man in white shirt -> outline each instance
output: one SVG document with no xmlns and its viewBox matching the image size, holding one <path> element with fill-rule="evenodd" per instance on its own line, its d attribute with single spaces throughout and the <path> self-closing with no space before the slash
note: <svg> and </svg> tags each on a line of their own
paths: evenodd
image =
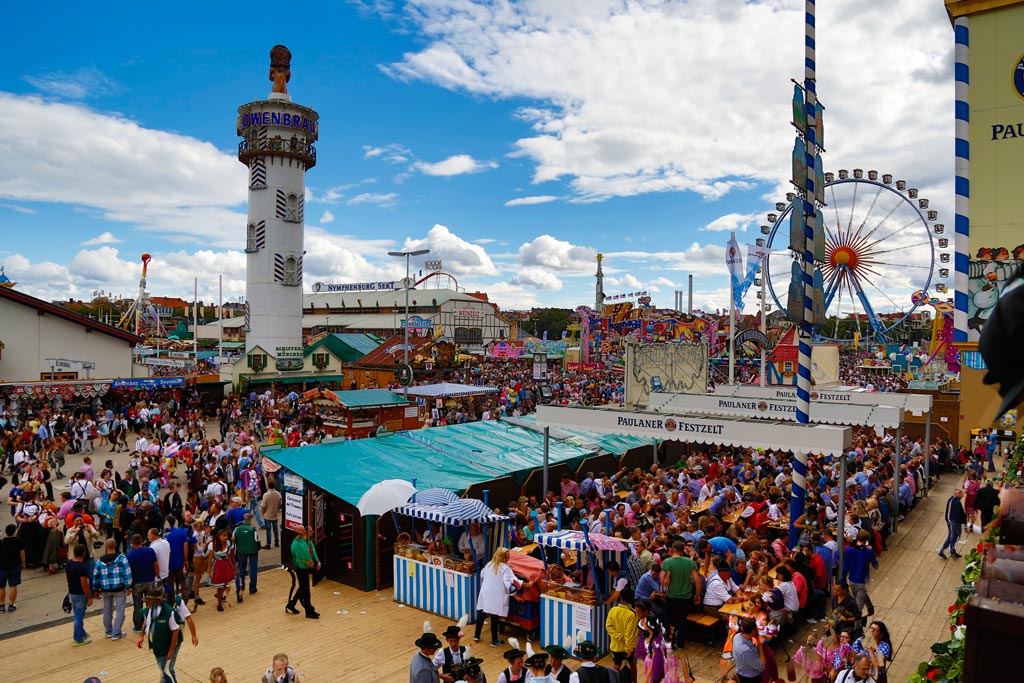
<svg viewBox="0 0 1024 683">
<path fill-rule="evenodd" d="M 463 533 L 458 542 L 458 550 L 463 554 L 466 559 L 473 559 L 473 555 L 470 549 L 471 542 L 478 563 L 487 562 L 486 551 L 486 539 L 482 532 L 479 524 L 470 524 L 469 530 Z"/>
<path fill-rule="evenodd" d="M 704 612 L 713 616 L 720 616 L 719 611 L 725 604 L 733 600 L 739 588 L 731 578 L 732 567 L 730 563 L 723 558 L 716 564 L 716 571 L 712 573 L 707 582 L 702 607 Z"/>
<path fill-rule="evenodd" d="M 140 435 L 140 436 L 136 441 L 134 446 L 134 450 L 145 454 L 148 450 L 150 445 L 148 439 L 144 435 Z"/>
<path fill-rule="evenodd" d="M 165 580 L 169 574 L 169 562 L 171 550 L 170 545 L 167 540 L 160 536 L 160 531 L 152 527 L 148 532 L 149 546 L 157 556 L 158 568 L 159 572 L 157 578 L 160 581 Z"/>
</svg>

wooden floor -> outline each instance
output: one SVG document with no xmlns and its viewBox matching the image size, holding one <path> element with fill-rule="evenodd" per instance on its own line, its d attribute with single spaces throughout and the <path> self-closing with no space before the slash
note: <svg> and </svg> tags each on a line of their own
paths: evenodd
<svg viewBox="0 0 1024 683">
<path fill-rule="evenodd" d="M 313 588 L 313 600 L 322 617 L 316 621 L 286 614 L 283 609 L 289 586 L 289 574 L 276 568 L 260 574 L 259 591 L 237 606 L 233 601 L 223 614 L 215 611 L 210 590 L 203 592 L 208 604 L 199 608 L 195 619 L 201 643 L 196 648 L 187 641 L 177 661 L 178 680 L 183 683 L 206 682 L 211 668 L 223 667 L 233 683 L 257 681 L 269 667 L 274 653 L 285 652 L 307 683 L 318 681 L 406 681 L 416 638 L 422 631 L 424 619 L 429 619 L 436 634 L 450 624 L 447 620 L 394 603 L 390 591 L 364 593 L 326 580 Z M 932 642 L 948 637 L 946 613 L 963 567 L 962 562 L 944 561 L 935 554 L 945 535 L 942 517 L 945 502 L 955 483 L 947 476 L 916 509 L 892 539 L 869 586 L 877 617 L 888 625 L 897 652 L 889 680 L 907 680 L 909 673 L 927 656 Z M 157 679 L 157 669 L 149 651 L 136 649 L 133 638 L 112 643 L 104 638 L 101 617 L 90 617 L 85 621 L 94 643 L 81 647 L 72 647 L 71 624 L 50 627 L 0 641 L 0 661 L 16 664 L 19 680 L 75 682 L 98 675 L 104 683 L 132 683 Z M 685 651 L 700 681 L 719 679 L 719 651 L 690 642 Z M 485 658 L 484 670 L 493 682 L 502 668 L 501 651 L 486 646 L 486 631 L 483 646 L 473 646 L 473 655 Z M 796 642 L 801 642 L 810 628 L 806 624 Z"/>
</svg>

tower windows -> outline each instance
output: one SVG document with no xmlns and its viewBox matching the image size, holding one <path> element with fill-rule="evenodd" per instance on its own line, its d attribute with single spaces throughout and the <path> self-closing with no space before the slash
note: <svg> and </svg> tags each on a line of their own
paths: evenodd
<svg viewBox="0 0 1024 683">
<path fill-rule="evenodd" d="M 289 193 L 286 198 L 286 204 L 284 220 L 288 222 L 302 222 L 302 209 L 300 197 L 295 193 Z"/>
<path fill-rule="evenodd" d="M 274 253 L 274 280 L 286 286 L 301 286 L 302 282 L 302 255 L 290 254 Z"/>
<path fill-rule="evenodd" d="M 256 242 L 256 224 L 251 222 L 247 226 L 245 253 L 253 253 L 257 251 Z"/>
<path fill-rule="evenodd" d="M 288 285 L 295 285 L 299 284 L 298 279 L 298 259 L 294 256 L 289 256 L 285 259 L 284 266 L 284 273 L 283 284 Z"/>
</svg>

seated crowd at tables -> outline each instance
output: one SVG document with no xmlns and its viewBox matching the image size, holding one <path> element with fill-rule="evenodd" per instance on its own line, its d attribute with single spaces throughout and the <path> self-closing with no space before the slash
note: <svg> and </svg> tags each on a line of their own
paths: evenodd
<svg viewBox="0 0 1024 683">
<path fill-rule="evenodd" d="M 870 619 L 875 611 L 868 592 L 870 567 L 876 567 L 896 524 L 914 508 L 926 489 L 923 440 L 901 439 L 900 472 L 893 477 L 894 436 L 856 430 L 848 458 L 844 571 L 838 575 L 839 460 L 812 456 L 808 462 L 806 509 L 795 523 L 800 535 L 795 547 L 789 548 L 789 501 L 793 483 L 791 454 L 711 446 L 671 466 L 584 474 L 579 481 L 563 474 L 558 488 L 540 499 L 521 497 L 502 511 L 515 520 L 515 546 L 532 546 L 535 534 L 569 528 L 631 540 L 626 566 L 612 562 L 593 570 L 575 568 L 575 554 L 550 547 L 531 549 L 534 554 L 546 553 L 550 580 L 591 587 L 599 581 L 608 604 L 618 604 L 627 596 L 638 614 L 641 632 L 648 618 L 663 628 L 666 645 L 679 649 L 691 635 L 727 634 L 722 663 L 731 664 L 733 644 L 762 644 L 737 654 L 736 668 L 749 667 L 751 650 L 766 681 L 779 678 L 773 650 L 762 645 L 777 641 L 780 633 L 790 636 L 799 622 L 823 623 L 828 637 L 801 649 L 798 658 L 813 680 L 823 680 L 855 667 L 858 653 L 866 654 L 872 676 L 879 681 L 892 654 L 885 624 Z M 717 628 L 701 630 L 686 615 L 703 611 Z M 933 473 L 938 446 L 928 449 Z"/>
</svg>

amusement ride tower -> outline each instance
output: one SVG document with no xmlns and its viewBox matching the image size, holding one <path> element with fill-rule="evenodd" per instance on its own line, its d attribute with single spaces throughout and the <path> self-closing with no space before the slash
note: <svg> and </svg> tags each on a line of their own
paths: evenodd
<svg viewBox="0 0 1024 683">
<path fill-rule="evenodd" d="M 287 91 L 290 74 L 291 53 L 284 45 L 277 45 L 271 51 L 270 79 L 274 85 L 266 100 L 255 100 L 238 108 L 237 132 L 239 136 L 238 159 L 249 168 L 248 214 L 245 251 L 247 255 L 246 288 L 246 352 L 258 347 L 274 358 L 277 371 L 302 369 L 302 281 L 303 265 L 305 172 L 316 164 L 315 142 L 318 138 L 318 114 L 310 108 L 293 103 Z"/>
</svg>

